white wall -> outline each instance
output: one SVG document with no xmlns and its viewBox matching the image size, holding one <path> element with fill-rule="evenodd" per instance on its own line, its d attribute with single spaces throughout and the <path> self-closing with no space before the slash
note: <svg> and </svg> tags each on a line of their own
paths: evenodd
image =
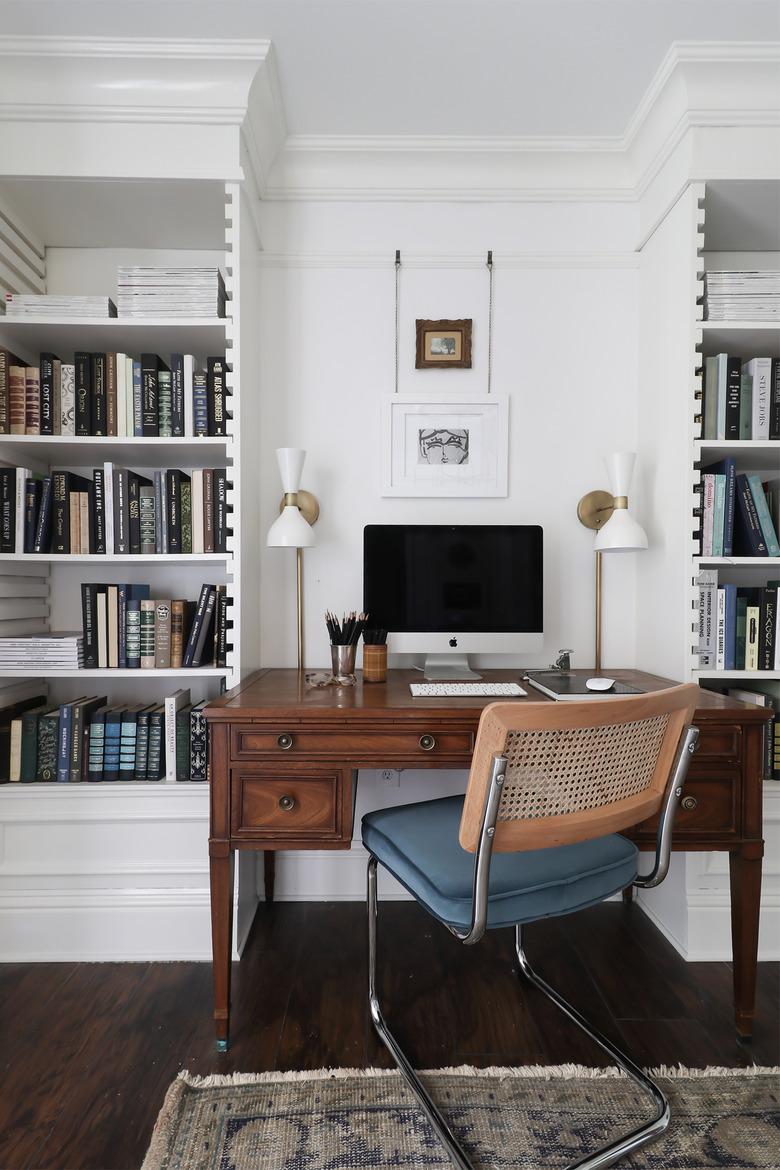
<svg viewBox="0 0 780 1170">
<path fill-rule="evenodd" d="M 280 489 L 273 451 L 279 445 L 303 446 L 308 452 L 303 486 L 317 494 L 321 507 L 316 547 L 305 552 L 307 667 L 325 667 L 329 657 L 323 610 L 360 607 L 362 597 L 362 529 L 366 523 L 540 523 L 545 533 L 545 641 L 543 653 L 521 659 L 499 656 L 482 663 L 506 666 L 547 665 L 560 647 L 574 647 L 574 665 L 593 665 L 593 536 L 576 521 L 576 503 L 588 489 L 607 486 L 601 456 L 637 443 L 637 272 L 630 242 L 636 233 L 633 205 L 466 204 L 261 204 L 260 365 L 261 425 L 257 443 L 261 461 L 259 529 L 262 536 L 276 513 Z M 505 500 L 384 499 L 380 490 L 380 408 L 394 381 L 394 248 L 402 250 L 400 392 L 446 395 L 486 389 L 488 283 L 484 262 L 488 247 L 493 250 L 495 269 L 493 391 L 510 399 L 509 494 Z M 261 638 L 263 666 L 295 664 L 294 553 L 264 548 L 261 569 Z M 355 854 L 280 855 L 277 886 L 280 896 L 362 897 L 362 863 Z M 414 318 L 471 317 L 474 322 L 474 365 L 471 371 L 414 371 Z M 605 664 L 634 666 L 635 558 L 627 555 L 605 561 Z M 409 771 L 393 793 L 365 772 L 360 780 L 359 813 L 391 799 L 412 800 L 463 789 L 464 776 Z"/>
</svg>

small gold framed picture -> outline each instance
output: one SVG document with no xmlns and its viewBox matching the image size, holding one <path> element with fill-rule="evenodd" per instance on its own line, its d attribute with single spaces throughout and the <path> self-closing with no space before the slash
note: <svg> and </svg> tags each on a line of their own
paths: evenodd
<svg viewBox="0 0 780 1170">
<path fill-rule="evenodd" d="M 417 369 L 435 368 L 471 368 L 471 339 L 472 319 L 450 320 L 417 320 L 416 322 L 416 361 L 415 365 Z"/>
</svg>

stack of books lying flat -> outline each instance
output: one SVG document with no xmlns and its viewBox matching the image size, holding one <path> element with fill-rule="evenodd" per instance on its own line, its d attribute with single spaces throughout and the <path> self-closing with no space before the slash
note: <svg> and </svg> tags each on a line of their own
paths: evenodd
<svg viewBox="0 0 780 1170">
<path fill-rule="evenodd" d="M 58 319 L 66 317 L 99 318 L 117 317 L 117 307 L 108 296 L 89 296 L 42 294 L 23 294 L 7 293 L 5 298 L 6 304 L 6 316 L 10 318 L 22 318 L 31 316 Z"/>
<path fill-rule="evenodd" d="M 753 271 L 714 271 L 705 273 L 705 315 L 707 320 L 716 321 L 740 320 L 765 321 L 780 321 L 780 271 L 776 270 Z"/>
<path fill-rule="evenodd" d="M 163 316 L 170 317 L 224 317 L 226 296 L 222 275 L 218 267 L 173 267 L 119 266 L 118 271 L 118 315 L 139 318 Z"/>
<path fill-rule="evenodd" d="M 78 669 L 84 666 L 84 640 L 82 634 L 70 633 L 51 634 L 21 637 L 0 637 L 0 670 L 4 667 L 8 669 L 46 668 L 54 670 L 63 669 Z"/>
</svg>

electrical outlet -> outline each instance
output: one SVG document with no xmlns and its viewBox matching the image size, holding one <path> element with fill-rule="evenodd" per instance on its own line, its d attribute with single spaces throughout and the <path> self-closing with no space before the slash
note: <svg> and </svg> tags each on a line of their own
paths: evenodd
<svg viewBox="0 0 780 1170">
<path fill-rule="evenodd" d="M 384 769 L 378 771 L 378 775 L 380 782 L 389 786 L 400 786 L 400 774 L 399 770 L 393 769 Z"/>
</svg>

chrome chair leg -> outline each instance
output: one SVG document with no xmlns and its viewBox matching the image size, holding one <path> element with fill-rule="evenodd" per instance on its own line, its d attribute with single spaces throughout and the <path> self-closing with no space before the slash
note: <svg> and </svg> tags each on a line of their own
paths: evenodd
<svg viewBox="0 0 780 1170">
<path fill-rule="evenodd" d="M 639 1068 L 635 1063 L 604 1036 L 592 1027 L 579 1012 L 542 979 L 531 967 L 522 945 L 522 928 L 518 925 L 515 929 L 516 952 L 521 975 L 546 996 L 608 1054 L 613 1061 L 643 1089 L 649 1093 L 656 1108 L 656 1114 L 653 1119 L 595 1153 L 571 1164 L 566 1170 L 599 1170 L 612 1165 L 620 1159 L 659 1137 L 667 1129 L 670 1118 L 669 1102 L 658 1085 Z"/>
<path fill-rule="evenodd" d="M 376 982 L 377 956 L 377 861 L 373 856 L 369 858 L 367 884 L 368 933 L 369 952 L 368 961 L 368 994 L 371 1017 L 378 1035 L 391 1054 L 402 1076 L 417 1100 L 421 1108 L 457 1170 L 476 1170 L 437 1108 L 386 1024 L 378 1000 Z"/>
</svg>

